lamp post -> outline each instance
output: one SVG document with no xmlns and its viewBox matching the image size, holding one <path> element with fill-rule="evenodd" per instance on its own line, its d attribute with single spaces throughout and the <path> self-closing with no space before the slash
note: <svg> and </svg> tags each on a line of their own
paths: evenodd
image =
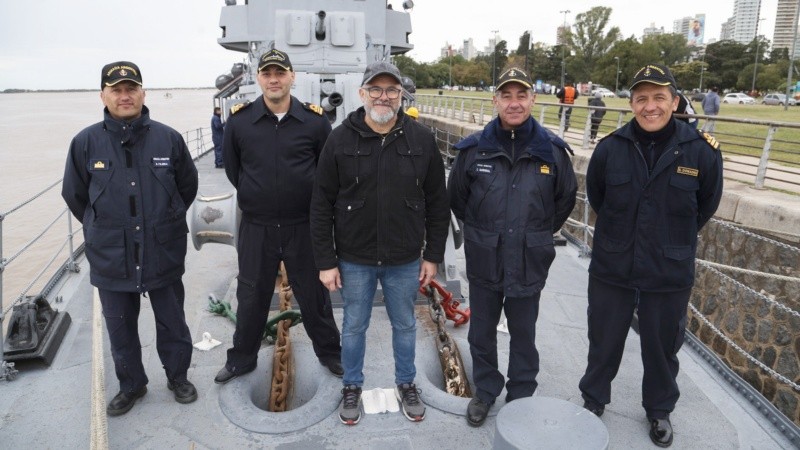
<svg viewBox="0 0 800 450">
<path fill-rule="evenodd" d="M 705 70 L 705 66 L 703 64 L 701 67 L 700 79 L 699 86 L 699 91 L 702 92 L 703 80 L 703 75 Z"/>
<path fill-rule="evenodd" d="M 702 93 L 703 79 L 704 71 L 706 70 L 705 67 L 704 61 L 705 57 L 705 52 L 704 50 L 701 59 L 701 69 L 699 85 L 698 89 L 700 93 L 701 91 Z"/>
<path fill-rule="evenodd" d="M 759 46 L 760 42 L 758 36 L 758 31 L 759 23 L 766 18 L 758 18 L 756 22 L 756 30 L 755 37 L 756 43 L 754 68 L 753 77 L 750 94 L 753 95 L 755 91 L 756 76 L 757 72 L 757 68 L 759 53 Z M 791 62 L 791 57 L 790 60 Z"/>
<path fill-rule="evenodd" d="M 786 92 L 786 96 L 787 100 L 784 105 L 784 110 L 787 110 L 789 105 L 788 100 L 790 96 L 790 87 L 792 80 L 792 75 L 793 69 L 795 48 L 798 35 L 798 16 L 799 15 L 795 14 L 793 24 L 793 34 L 792 43 L 789 56 L 789 66 L 787 75 Z M 798 7 L 797 11 L 800 11 L 800 0 L 798 0 Z"/>
<path fill-rule="evenodd" d="M 566 15 L 570 13 L 570 10 L 563 10 L 558 12 L 564 15 L 564 19 L 563 23 L 561 36 L 562 54 L 562 60 L 561 64 L 562 68 L 561 73 L 561 87 L 563 88 L 565 85 L 565 51 L 566 29 Z"/>
<path fill-rule="evenodd" d="M 618 91 L 620 68 L 619 63 L 620 65 L 619 57 L 615 55 L 614 60 L 615 58 L 617 66 L 616 68 L 616 72 L 615 91 L 615 95 Z"/>
<path fill-rule="evenodd" d="M 499 30 L 491 30 L 494 35 L 493 43 L 492 64 L 492 83 L 493 89 L 496 85 L 496 64 L 497 42 L 497 34 Z"/>
</svg>

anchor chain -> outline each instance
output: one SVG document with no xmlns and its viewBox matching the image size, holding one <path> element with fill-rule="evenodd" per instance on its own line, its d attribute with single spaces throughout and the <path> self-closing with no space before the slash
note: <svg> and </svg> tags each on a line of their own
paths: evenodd
<svg viewBox="0 0 800 450">
<path fill-rule="evenodd" d="M 291 389 L 291 373 L 292 369 L 291 358 L 291 345 L 289 329 L 293 323 L 292 318 L 278 321 L 277 330 L 277 340 L 274 346 L 272 379 L 269 403 L 269 411 L 276 412 L 285 412 L 288 408 L 287 398 Z M 291 310 L 292 291 L 288 281 L 288 276 L 284 264 L 281 262 L 281 279 L 279 295 L 280 309 L 282 313 Z"/>
<path fill-rule="evenodd" d="M 452 300 L 452 293 L 445 290 L 433 280 L 430 285 L 419 290 L 426 295 L 429 301 L 429 310 L 431 318 L 437 328 L 435 342 L 439 357 L 444 378 L 445 389 L 449 394 L 466 398 L 472 397 L 471 391 L 460 353 L 456 344 L 447 331 L 445 317 L 456 322 L 456 326 L 465 323 L 469 320 L 469 309 L 462 311 L 456 309 L 458 302 Z M 448 298 L 451 303 L 455 302 L 455 307 L 450 307 L 450 311 L 455 310 L 459 314 L 448 315 L 448 308 L 443 304 Z M 442 301 L 438 299 L 437 294 L 442 297 Z"/>
</svg>

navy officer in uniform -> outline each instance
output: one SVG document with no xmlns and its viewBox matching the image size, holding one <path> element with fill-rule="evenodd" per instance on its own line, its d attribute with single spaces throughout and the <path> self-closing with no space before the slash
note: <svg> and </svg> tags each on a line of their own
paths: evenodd
<svg viewBox="0 0 800 450">
<path fill-rule="evenodd" d="M 553 235 L 567 219 L 575 204 L 577 185 L 566 143 L 538 123 L 530 114 L 535 98 L 530 77 L 519 68 L 511 68 L 500 75 L 493 100 L 499 115 L 483 129 L 454 145 L 458 152 L 448 183 L 452 212 L 463 222 L 467 276 L 469 283 L 471 318 L 468 337 L 473 364 L 473 376 L 476 392 L 467 409 L 467 420 L 470 426 L 480 426 L 505 385 L 507 402 L 532 395 L 537 387 L 536 377 L 539 370 L 539 356 L 535 344 L 535 325 L 538 317 L 540 293 L 545 284 L 550 266 L 555 256 Z M 498 368 L 496 328 L 504 310 L 510 334 L 510 356 L 507 382 Z"/>
<path fill-rule="evenodd" d="M 197 390 L 186 378 L 192 355 L 192 341 L 184 313 L 184 287 L 182 281 L 187 244 L 186 210 L 194 199 L 198 188 L 197 171 L 182 136 L 172 128 L 150 119 L 139 69 L 133 62 L 121 61 L 106 65 L 101 72 L 101 100 L 105 106 L 104 120 L 81 131 L 71 142 L 63 180 L 62 195 L 73 215 L 82 223 L 91 283 L 98 288 L 120 390 L 107 406 L 107 414 L 114 416 L 127 413 L 147 390 L 148 378 L 143 367 L 138 325 L 141 295 L 149 296 L 156 323 L 156 347 L 166 373 L 167 385 L 179 403 L 189 403 L 197 400 Z"/>
<path fill-rule="evenodd" d="M 342 376 L 340 337 L 333 315 L 329 293 L 320 282 L 312 254 L 309 213 L 312 190 L 317 161 L 332 127 L 319 106 L 302 103 L 289 94 L 295 77 L 289 57 L 281 50 L 273 49 L 264 53 L 259 60 L 257 80 L 264 95 L 240 108 L 235 107 L 225 126 L 223 145 L 224 167 L 228 178 L 237 191 L 242 216 L 237 247 L 239 268 L 237 293 L 237 322 L 232 347 L 228 351 L 226 364 L 215 377 L 215 382 L 221 384 L 255 369 L 280 262 L 284 262 L 292 290 L 299 304 L 305 328 L 319 362 L 336 376 Z"/>
<path fill-rule="evenodd" d="M 632 80 L 630 103 L 635 118 L 599 142 L 591 158 L 586 174 L 586 188 L 589 201 L 597 216 L 588 290 L 588 365 L 579 385 L 587 409 L 600 416 L 611 399 L 611 383 L 618 371 L 633 313 L 637 310 L 643 364 L 642 405 L 650 425 L 650 439 L 663 448 L 672 444 L 673 434 L 670 417 L 680 394 L 676 381 L 679 365 L 677 354 L 683 342 L 690 294 L 694 280 L 695 256 L 698 232 L 716 211 L 722 195 L 722 160 L 718 144 L 714 138 L 673 117 L 679 103 L 675 81 L 668 68 L 653 63 L 640 69 Z"/>
</svg>

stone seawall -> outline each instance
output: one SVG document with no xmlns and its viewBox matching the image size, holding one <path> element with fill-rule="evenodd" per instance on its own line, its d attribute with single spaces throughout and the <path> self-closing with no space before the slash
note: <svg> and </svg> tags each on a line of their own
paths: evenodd
<svg viewBox="0 0 800 450">
<path fill-rule="evenodd" d="M 800 313 L 800 282 L 759 275 L 745 274 L 724 268 L 714 269 L 698 263 L 691 303 L 707 321 L 750 356 L 796 384 L 800 384 Z M 699 260 L 771 274 L 800 277 L 800 252 L 798 248 L 800 229 L 800 198 L 783 193 L 753 189 L 743 184 L 726 179 L 724 197 L 714 218 L 734 223 L 737 227 L 728 227 L 712 221 L 701 231 L 697 254 Z M 800 426 L 800 393 L 758 366 L 719 335 L 690 309 L 688 329 L 717 353 L 724 362 L 760 392 L 791 420 Z M 465 136 L 482 128 L 477 125 L 451 120 L 422 116 L 423 123 L 440 130 L 439 141 L 443 148 L 457 136 Z M 573 160 L 580 192 L 584 191 L 585 172 L 591 154 L 591 150 L 576 150 Z M 581 223 L 584 217 L 583 203 L 579 200 L 570 216 Z M 565 226 L 573 235 L 581 237 L 584 233 L 576 227 Z M 589 224 L 594 224 L 594 213 L 589 211 Z M 769 300 L 785 305 L 789 310 L 777 306 Z M 752 230 L 744 233 L 739 229 Z"/>
</svg>

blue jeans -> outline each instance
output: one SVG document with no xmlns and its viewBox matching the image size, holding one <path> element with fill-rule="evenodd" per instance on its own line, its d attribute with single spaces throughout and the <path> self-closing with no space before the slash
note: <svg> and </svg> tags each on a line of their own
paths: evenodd
<svg viewBox="0 0 800 450">
<path fill-rule="evenodd" d="M 339 260 L 339 269 L 342 281 L 341 295 L 344 301 L 344 314 L 341 337 L 342 353 L 341 360 L 344 371 L 343 380 L 344 385 L 362 386 L 364 382 L 363 368 L 366 346 L 366 331 L 369 325 L 377 282 L 381 282 L 386 308 L 392 327 L 392 343 L 395 365 L 395 384 L 413 383 L 416 374 L 415 365 L 415 353 L 416 325 L 414 311 L 414 305 L 419 287 L 419 277 L 420 263 L 419 259 L 408 264 L 393 266 L 375 266 L 350 263 Z"/>
</svg>

